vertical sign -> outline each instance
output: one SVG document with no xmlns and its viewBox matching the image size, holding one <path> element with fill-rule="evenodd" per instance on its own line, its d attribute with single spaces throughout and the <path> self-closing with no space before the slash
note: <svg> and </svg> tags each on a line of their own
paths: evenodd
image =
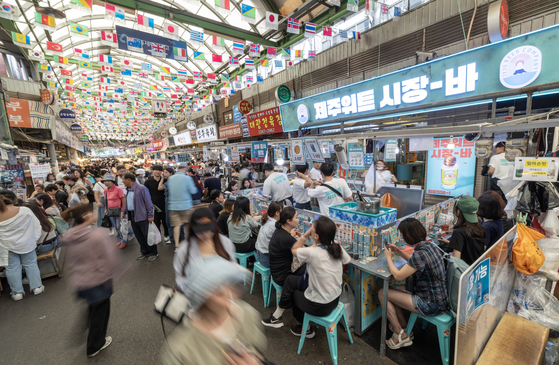
<svg viewBox="0 0 559 365">
<path fill-rule="evenodd" d="M 235 105 L 232 107 L 233 117 L 233 123 L 240 123 L 241 121 L 241 117 L 243 116 L 241 112 L 239 111 L 238 106 L 239 105 Z"/>
<path fill-rule="evenodd" d="M 480 306 L 489 302 L 490 298 L 490 260 L 488 257 L 477 265 L 468 276 L 467 293 L 466 318 L 466 322 L 467 322 L 472 313 Z"/>
<path fill-rule="evenodd" d="M 305 164 L 303 141 L 302 139 L 292 139 L 291 151 L 291 155 L 292 161 L 294 164 L 303 165 Z"/>
<path fill-rule="evenodd" d="M 357 141 L 352 143 L 348 143 L 348 163 L 350 169 L 360 169 L 364 168 L 364 149 Z"/>
<path fill-rule="evenodd" d="M 283 159 L 283 150 L 284 152 L 283 146 L 275 146 L 274 149 L 274 158 L 276 161 L 280 159 Z"/>
<path fill-rule="evenodd" d="M 203 146 L 203 157 L 204 161 L 208 161 L 208 151 L 207 146 Z"/>
<path fill-rule="evenodd" d="M 397 143 L 397 139 L 389 139 L 387 140 L 386 140 L 384 156 L 384 161 L 388 162 L 392 161 L 396 161 L 397 149 L 398 144 Z"/>
<path fill-rule="evenodd" d="M 238 147 L 238 145 L 233 145 L 231 148 L 231 162 L 239 162 L 240 160 L 239 152 Z"/>
<path fill-rule="evenodd" d="M 331 153 L 330 152 L 330 142 L 328 141 L 322 141 L 321 144 L 321 148 L 322 154 L 324 158 L 330 158 Z"/>
<path fill-rule="evenodd" d="M 267 153 L 268 149 L 268 142 L 266 141 L 255 141 L 257 142 L 252 142 L 252 160 L 250 161 L 257 163 L 262 163 L 266 162 Z"/>
<path fill-rule="evenodd" d="M 248 123 L 248 120 L 246 116 L 242 116 L 240 119 L 242 132 L 243 137 L 249 137 L 250 135 L 250 131 Z"/>
</svg>

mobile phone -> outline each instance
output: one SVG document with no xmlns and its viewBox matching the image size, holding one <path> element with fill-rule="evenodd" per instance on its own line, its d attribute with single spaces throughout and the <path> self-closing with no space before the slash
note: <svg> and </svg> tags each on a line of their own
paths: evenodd
<svg viewBox="0 0 559 365">
<path fill-rule="evenodd" d="M 161 213 L 162 211 L 160 208 L 155 205 L 153 205 L 156 212 Z"/>
</svg>

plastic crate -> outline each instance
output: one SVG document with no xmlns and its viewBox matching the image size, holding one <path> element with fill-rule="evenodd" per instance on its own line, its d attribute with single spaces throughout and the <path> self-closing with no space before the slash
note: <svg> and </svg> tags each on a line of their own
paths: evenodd
<svg viewBox="0 0 559 365">
<path fill-rule="evenodd" d="M 331 218 L 342 220 L 348 222 L 376 228 L 396 221 L 397 217 L 397 209 L 393 208 L 381 207 L 379 214 L 374 214 L 356 211 L 351 209 L 356 207 L 358 203 L 352 202 L 342 204 L 329 207 L 329 214 Z"/>
</svg>

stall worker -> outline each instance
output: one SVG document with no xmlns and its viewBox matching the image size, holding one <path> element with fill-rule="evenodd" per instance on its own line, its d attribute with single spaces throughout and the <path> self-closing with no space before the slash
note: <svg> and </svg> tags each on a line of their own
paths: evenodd
<svg viewBox="0 0 559 365">
<path fill-rule="evenodd" d="M 293 204 L 292 192 L 290 184 L 288 179 L 286 175 L 282 173 L 278 172 L 274 172 L 274 166 L 271 164 L 265 164 L 263 168 L 264 173 L 266 177 L 263 186 L 262 195 L 270 197 L 272 201 L 282 202 L 286 206 L 292 206 Z"/>
<path fill-rule="evenodd" d="M 320 167 L 322 164 L 322 162 L 318 162 L 314 161 L 313 163 L 313 167 L 310 172 L 310 178 L 315 181 L 319 181 L 323 182 L 324 181 L 320 171 Z"/>
<path fill-rule="evenodd" d="M 398 181 L 394 175 L 386 168 L 386 163 L 382 160 L 378 160 L 374 166 L 372 164 L 365 177 L 365 183 L 366 191 L 371 193 L 375 192 L 384 186 L 393 186 Z M 376 172 L 376 185 L 375 187 L 374 175 Z"/>
<path fill-rule="evenodd" d="M 352 193 L 346 181 L 340 178 L 333 178 L 334 172 L 334 165 L 327 163 L 323 163 L 320 168 L 324 181 L 319 187 L 316 183 L 304 175 L 300 174 L 298 176 L 308 181 L 306 182 L 312 182 L 308 191 L 308 196 L 312 198 L 317 198 L 320 209 L 320 213 L 326 216 L 329 216 L 329 207 L 336 205 L 343 204 L 345 199 L 353 201 Z"/>
<path fill-rule="evenodd" d="M 293 191 L 294 207 L 300 209 L 311 210 L 310 198 L 308 194 L 308 188 L 314 183 L 308 179 L 304 179 L 309 175 L 308 163 L 303 165 L 296 165 L 297 178 L 294 179 L 293 184 Z M 299 173 L 305 176 L 303 177 L 299 177 Z M 312 176 L 310 178 L 316 181 Z"/>
<path fill-rule="evenodd" d="M 490 182 L 490 190 L 496 191 L 502 198 L 506 203 L 507 201 L 505 195 L 502 191 L 498 184 L 499 180 L 507 178 L 509 174 L 509 170 L 512 165 L 513 164 L 506 159 L 506 146 L 505 142 L 498 142 L 495 146 L 495 154 L 491 157 L 488 165 L 489 167 L 488 173 L 491 177 Z"/>
</svg>

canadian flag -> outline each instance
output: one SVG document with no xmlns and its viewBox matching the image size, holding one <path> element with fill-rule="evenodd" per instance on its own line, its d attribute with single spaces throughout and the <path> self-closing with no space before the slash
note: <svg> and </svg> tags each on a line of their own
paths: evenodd
<svg viewBox="0 0 559 365">
<path fill-rule="evenodd" d="M 102 42 L 109 43 L 116 45 L 117 43 L 117 38 L 116 34 L 111 32 L 101 31 L 101 38 Z"/>
</svg>

